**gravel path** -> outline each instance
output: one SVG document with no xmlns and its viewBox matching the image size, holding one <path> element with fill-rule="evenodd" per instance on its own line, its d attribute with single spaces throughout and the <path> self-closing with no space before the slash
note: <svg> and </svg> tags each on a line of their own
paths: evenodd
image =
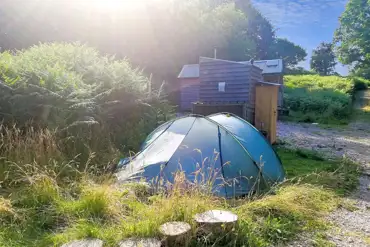
<svg viewBox="0 0 370 247">
<path fill-rule="evenodd" d="M 360 185 L 358 189 L 349 199 L 353 201 L 357 209 L 352 211 L 342 208 L 332 213 L 328 218 L 335 226 L 329 233 L 329 240 L 339 247 L 370 247 L 370 164 L 370 124 L 354 123 L 348 127 L 341 129 L 323 129 L 316 125 L 310 124 L 302 124 L 278 122 L 278 135 L 280 140 L 290 146 L 309 149 L 317 151 L 329 157 L 345 157 L 361 164 L 364 168 L 364 172 L 360 179 Z M 302 237 L 301 240 L 292 242 L 288 246 L 294 247 L 307 246 L 314 246 L 314 243 L 307 237 Z"/>
</svg>

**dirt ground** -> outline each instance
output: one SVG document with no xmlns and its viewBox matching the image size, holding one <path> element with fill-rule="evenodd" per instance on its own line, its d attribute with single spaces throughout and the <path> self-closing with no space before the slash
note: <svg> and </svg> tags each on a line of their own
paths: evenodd
<svg viewBox="0 0 370 247">
<path fill-rule="evenodd" d="M 335 225 L 328 235 L 328 240 L 332 241 L 337 247 L 365 247 L 370 246 L 370 150 L 370 123 L 353 123 L 344 128 L 336 128 L 326 129 L 314 124 L 302 124 L 278 122 L 278 133 L 279 139 L 288 146 L 315 150 L 329 157 L 345 157 L 359 163 L 363 166 L 364 171 L 360 179 L 360 185 L 357 191 L 350 196 L 348 200 L 353 200 L 358 209 L 353 211 L 342 208 L 332 213 L 327 219 Z M 292 242 L 287 246 L 298 247 L 315 246 L 315 243 L 308 236 L 302 236 L 301 240 Z"/>
</svg>

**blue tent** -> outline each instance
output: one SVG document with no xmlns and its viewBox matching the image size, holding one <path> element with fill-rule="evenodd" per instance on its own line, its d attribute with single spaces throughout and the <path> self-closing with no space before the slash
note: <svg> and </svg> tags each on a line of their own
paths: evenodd
<svg viewBox="0 0 370 247">
<path fill-rule="evenodd" d="M 279 182 L 284 179 L 284 171 L 279 158 L 269 143 L 257 129 L 243 119 L 228 113 L 220 113 L 206 117 L 191 115 L 175 119 L 165 123 L 152 132 L 143 143 L 141 152 L 119 166 L 117 177 L 120 182 L 140 178 L 152 183 L 160 181 L 174 182 L 174 176 L 179 170 L 184 173 L 188 181 L 196 183 L 212 183 L 213 192 L 219 196 L 230 197 L 239 196 L 270 184 Z"/>
</svg>

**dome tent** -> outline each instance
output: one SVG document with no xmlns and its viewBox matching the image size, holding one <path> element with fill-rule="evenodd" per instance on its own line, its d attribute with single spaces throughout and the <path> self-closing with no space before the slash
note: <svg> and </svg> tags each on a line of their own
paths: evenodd
<svg viewBox="0 0 370 247">
<path fill-rule="evenodd" d="M 265 138 L 251 125 L 242 119 L 227 113 L 221 113 L 207 117 L 192 115 L 175 119 L 163 124 L 151 133 L 143 144 L 141 152 L 124 164 L 116 174 L 119 181 L 124 181 L 132 179 L 144 179 L 149 182 L 157 181 L 161 179 L 173 183 L 175 173 L 181 170 L 188 181 L 198 181 L 200 172 L 202 178 L 208 181 L 212 181 L 213 192 L 219 196 L 230 197 L 244 195 L 255 188 L 262 181 L 269 183 L 275 183 L 284 180 L 284 172 L 279 158 Z"/>
</svg>

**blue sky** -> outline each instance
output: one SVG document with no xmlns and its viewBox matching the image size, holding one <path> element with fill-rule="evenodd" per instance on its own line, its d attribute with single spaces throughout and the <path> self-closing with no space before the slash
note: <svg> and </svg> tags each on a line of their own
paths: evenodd
<svg viewBox="0 0 370 247">
<path fill-rule="evenodd" d="M 328 42 L 332 41 L 333 35 L 335 30 L 339 24 L 338 18 L 342 13 L 344 11 L 347 0 L 252 0 L 257 8 L 272 22 L 277 31 L 277 35 L 280 37 L 284 37 L 306 49 L 309 55 L 307 60 L 300 65 L 308 69 L 309 69 L 309 60 L 313 49 L 317 47 L 320 42 L 324 41 Z M 346 67 L 339 65 L 336 68 L 338 73 L 345 75 L 349 72 Z"/>
</svg>

